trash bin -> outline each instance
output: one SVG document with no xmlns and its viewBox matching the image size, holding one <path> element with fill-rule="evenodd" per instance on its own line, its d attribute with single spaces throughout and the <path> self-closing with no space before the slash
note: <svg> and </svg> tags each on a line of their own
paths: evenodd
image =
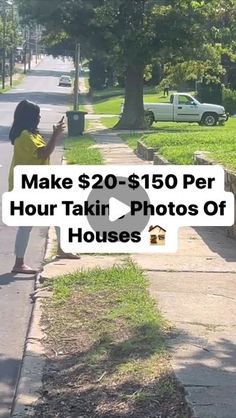
<svg viewBox="0 0 236 418">
<path fill-rule="evenodd" d="M 68 134 L 69 138 L 71 136 L 82 135 L 84 131 L 85 120 L 85 116 L 87 113 L 88 112 L 80 111 L 67 111 L 66 114 L 68 121 Z"/>
</svg>

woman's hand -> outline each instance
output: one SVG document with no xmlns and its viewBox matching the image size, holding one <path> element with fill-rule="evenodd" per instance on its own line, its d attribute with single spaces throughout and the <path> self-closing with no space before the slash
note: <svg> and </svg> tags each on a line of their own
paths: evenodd
<svg viewBox="0 0 236 418">
<path fill-rule="evenodd" d="M 63 135 L 65 129 L 64 116 L 63 116 L 61 120 L 55 125 L 53 125 L 53 136 L 57 137 L 57 138 L 62 136 L 62 133 Z"/>
<path fill-rule="evenodd" d="M 64 115 L 61 120 L 56 124 L 58 125 L 53 126 L 53 133 L 51 137 L 46 146 L 39 149 L 38 152 L 38 158 L 41 159 L 46 160 L 49 158 L 55 147 L 58 139 L 61 137 L 65 129 L 64 119 Z"/>
</svg>

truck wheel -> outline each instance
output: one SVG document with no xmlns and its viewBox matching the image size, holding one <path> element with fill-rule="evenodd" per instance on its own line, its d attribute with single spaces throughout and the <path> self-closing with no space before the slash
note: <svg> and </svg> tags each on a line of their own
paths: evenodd
<svg viewBox="0 0 236 418">
<path fill-rule="evenodd" d="M 146 111 L 145 114 L 145 119 L 148 126 L 151 127 L 154 122 L 154 116 L 152 112 L 150 111 Z"/>
<path fill-rule="evenodd" d="M 216 125 L 218 120 L 218 116 L 214 113 L 205 113 L 202 118 L 202 124 L 206 126 L 214 126 Z"/>
</svg>

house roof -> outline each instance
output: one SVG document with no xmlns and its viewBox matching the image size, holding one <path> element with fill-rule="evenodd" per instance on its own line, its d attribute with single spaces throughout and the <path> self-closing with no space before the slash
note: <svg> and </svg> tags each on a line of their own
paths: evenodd
<svg viewBox="0 0 236 418">
<path fill-rule="evenodd" d="M 167 231 L 162 227 L 158 225 L 152 226 L 152 224 L 149 228 L 149 232 L 150 232 L 156 228 L 159 228 L 165 232 Z"/>
</svg>

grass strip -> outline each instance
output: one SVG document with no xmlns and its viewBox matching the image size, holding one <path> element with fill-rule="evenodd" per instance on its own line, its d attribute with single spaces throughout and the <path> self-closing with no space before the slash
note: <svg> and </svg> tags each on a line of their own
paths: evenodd
<svg viewBox="0 0 236 418">
<path fill-rule="evenodd" d="M 90 135 L 86 134 L 85 135 L 77 137 L 67 139 L 65 142 L 65 157 L 68 164 L 91 165 L 99 165 L 103 164 L 103 159 L 100 151 L 95 146 L 96 142 L 92 138 Z"/>
<path fill-rule="evenodd" d="M 168 355 L 164 345 L 164 335 L 167 331 L 167 325 L 158 311 L 148 292 L 148 281 L 140 269 L 129 260 L 122 265 L 113 267 L 105 270 L 99 269 L 83 271 L 59 277 L 47 284 L 52 286 L 53 296 L 47 303 L 46 312 L 48 372 L 44 378 L 44 402 L 37 407 L 35 417 L 43 417 L 67 416 L 90 418 L 141 418 L 145 417 L 152 418 L 159 416 L 184 418 L 188 417 L 182 391 L 179 387 L 170 368 Z"/>
<path fill-rule="evenodd" d="M 101 117 L 101 119 L 100 120 L 103 125 L 110 129 L 114 127 L 118 121 L 119 119 L 119 117 L 117 116 L 113 117 Z"/>
<path fill-rule="evenodd" d="M 18 78 L 14 80 L 13 78 L 13 82 L 11 87 L 10 84 L 7 84 L 4 89 L 0 88 L 0 94 L 2 94 L 9 91 L 13 88 L 16 87 L 21 84 L 25 77 L 25 74 L 20 74 Z M 9 79 L 7 82 L 8 83 L 10 83 Z"/>
</svg>

